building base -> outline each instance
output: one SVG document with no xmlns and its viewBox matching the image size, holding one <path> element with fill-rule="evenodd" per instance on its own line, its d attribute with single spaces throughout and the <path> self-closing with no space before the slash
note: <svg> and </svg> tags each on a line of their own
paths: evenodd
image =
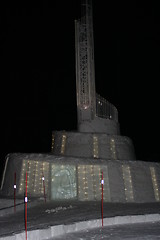
<svg viewBox="0 0 160 240">
<path fill-rule="evenodd" d="M 160 164 L 158 163 L 140 161 L 110 160 L 74 157 L 58 156 L 51 154 L 35 154 L 15 153 L 7 155 L 5 168 L 2 181 L 1 190 L 2 195 L 11 197 L 14 196 L 14 184 L 16 184 L 16 195 L 18 197 L 23 197 L 26 190 L 26 173 L 27 175 L 27 193 L 29 198 L 42 197 L 46 197 L 51 200 L 67 200 L 90 201 L 101 201 L 102 187 L 101 183 L 102 177 L 102 171 L 104 180 L 103 191 L 104 202 L 123 202 L 121 203 L 130 202 L 140 203 L 149 202 L 160 202 Z M 16 183 L 15 182 L 15 173 L 16 175 Z"/>
</svg>

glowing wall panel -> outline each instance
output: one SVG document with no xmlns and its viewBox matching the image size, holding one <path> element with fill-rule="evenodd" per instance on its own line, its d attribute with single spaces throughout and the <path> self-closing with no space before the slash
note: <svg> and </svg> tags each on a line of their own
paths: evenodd
<svg viewBox="0 0 160 240">
<path fill-rule="evenodd" d="M 94 165 L 93 168 L 92 185 L 93 183 L 93 194 L 94 198 L 91 200 L 101 200 L 101 169 L 99 165 Z"/>
<path fill-rule="evenodd" d="M 110 190 L 109 180 L 108 171 L 108 167 L 107 166 L 103 166 L 103 177 L 104 181 L 103 190 L 103 198 L 105 202 L 110 202 L 111 201 Z"/>
<path fill-rule="evenodd" d="M 102 174 L 102 170 L 100 166 L 98 165 L 79 165 L 78 168 L 78 199 L 84 201 L 91 200 L 89 201 L 97 200 L 101 200 L 102 188 L 101 184 Z M 108 168 L 105 166 L 103 170 L 103 174 L 104 184 L 103 193 L 104 201 L 110 201 L 110 194 L 109 183 L 108 172 Z"/>
<path fill-rule="evenodd" d="M 44 193 L 44 183 L 45 185 L 45 192 L 47 195 L 48 189 L 48 183 L 49 167 L 49 163 L 47 162 L 28 160 L 23 160 L 22 165 L 20 177 L 19 194 L 21 194 L 25 192 L 26 184 L 26 171 L 27 173 L 27 193 L 33 195 L 43 195 Z M 44 177 L 44 182 L 42 178 L 42 177 Z"/>
<path fill-rule="evenodd" d="M 156 174 L 155 169 L 154 167 L 150 167 L 150 169 L 152 181 L 154 192 L 155 197 L 156 201 L 160 201 L 160 197 L 158 185 Z"/>
<path fill-rule="evenodd" d="M 54 148 L 54 144 L 55 138 L 53 132 L 52 135 L 52 139 L 51 148 L 51 152 L 53 152 Z"/>
<path fill-rule="evenodd" d="M 98 137 L 94 135 L 93 138 L 93 156 L 94 158 L 98 158 L 99 157 L 98 150 Z"/>
<path fill-rule="evenodd" d="M 87 183 L 88 175 L 87 177 L 88 173 L 86 165 L 79 165 L 78 168 L 78 199 L 81 200 L 88 200 L 88 181 Z"/>
<path fill-rule="evenodd" d="M 62 199 L 60 200 L 67 199 L 72 199 L 77 197 L 77 191 L 76 172 L 76 167 L 73 165 L 63 165 L 51 164 L 51 199 Z"/>
<path fill-rule="evenodd" d="M 126 201 L 129 202 L 133 202 L 134 200 L 133 189 L 132 185 L 132 181 L 130 167 L 127 165 L 122 165 L 122 170 L 124 183 L 125 191 Z"/>
<path fill-rule="evenodd" d="M 66 135 L 63 134 L 62 137 L 61 151 L 61 154 L 64 154 L 65 153 L 66 139 Z"/>
<path fill-rule="evenodd" d="M 116 150 L 115 140 L 112 138 L 110 140 L 110 147 L 111 155 L 111 159 L 117 160 L 115 159 L 117 159 Z"/>
</svg>

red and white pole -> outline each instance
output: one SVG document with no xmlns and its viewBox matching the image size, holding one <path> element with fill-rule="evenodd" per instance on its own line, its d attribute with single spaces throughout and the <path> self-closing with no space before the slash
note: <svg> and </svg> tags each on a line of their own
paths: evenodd
<svg viewBox="0 0 160 240">
<path fill-rule="evenodd" d="M 26 240 L 27 240 L 27 204 L 28 200 L 27 195 L 27 170 L 26 173 L 26 186 L 25 199 L 25 228 L 26 236 Z"/>
<path fill-rule="evenodd" d="M 14 174 L 14 212 L 16 212 L 16 171 Z"/>
<path fill-rule="evenodd" d="M 103 187 L 104 183 L 103 176 L 103 170 L 102 173 L 102 178 L 101 182 L 102 188 L 102 195 L 101 208 L 102 222 L 102 228 L 103 226 Z"/>
<path fill-rule="evenodd" d="M 46 200 L 45 187 L 45 181 L 44 174 L 42 174 L 43 175 L 42 178 L 43 184 L 44 194 L 44 198 L 46 204 Z"/>
</svg>

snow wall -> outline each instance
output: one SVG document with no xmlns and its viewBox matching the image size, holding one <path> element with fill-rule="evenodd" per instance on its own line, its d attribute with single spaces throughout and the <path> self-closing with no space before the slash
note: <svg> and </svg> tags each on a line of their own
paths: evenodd
<svg viewBox="0 0 160 240">
<path fill-rule="evenodd" d="M 160 201 L 160 164 L 155 162 L 133 161 L 111 160 L 84 158 L 80 158 L 65 156 L 61 156 L 50 154 L 40 154 L 32 153 L 30 154 L 20 153 L 7 154 L 5 167 L 1 187 L 1 195 L 13 197 L 14 195 L 15 173 L 16 175 L 16 197 L 24 197 L 26 182 L 26 171 L 27 173 L 27 193 L 29 198 L 40 197 L 44 197 L 44 188 L 47 199 L 54 200 L 67 200 L 90 201 L 97 201 L 101 200 L 102 187 L 101 183 L 102 177 L 102 171 L 104 180 L 103 191 L 104 202 L 153 202 Z"/>
<path fill-rule="evenodd" d="M 78 157 L 103 159 L 110 160 L 134 160 L 136 159 L 134 147 L 132 140 L 129 137 L 117 135 L 110 135 L 102 133 L 90 133 L 86 132 L 81 133 L 81 132 L 54 131 L 53 133 L 52 131 L 52 153 L 55 155 L 61 155 Z"/>
</svg>

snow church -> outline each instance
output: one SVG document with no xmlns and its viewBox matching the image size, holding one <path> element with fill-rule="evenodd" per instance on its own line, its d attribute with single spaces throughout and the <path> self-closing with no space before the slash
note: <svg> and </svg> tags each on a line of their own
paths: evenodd
<svg viewBox="0 0 160 240">
<path fill-rule="evenodd" d="M 75 21 L 76 68 L 77 113 L 78 118 L 77 131 L 73 132 L 61 131 L 55 131 L 52 135 L 52 142 L 51 153 L 47 154 L 23 153 L 14 153 L 6 155 L 6 160 L 1 187 L 1 191 L 4 196 L 13 196 L 14 192 L 14 182 L 16 179 L 16 195 L 23 198 L 26 187 L 26 172 L 27 174 L 27 193 L 29 198 L 35 197 L 39 198 L 44 196 L 44 189 L 47 200 L 67 200 L 90 201 L 97 201 L 101 200 L 102 184 L 101 186 L 102 172 L 104 181 L 103 190 L 103 197 L 105 202 L 153 202 L 160 201 L 160 163 L 155 163 L 136 160 L 134 146 L 131 139 L 125 136 L 121 136 L 118 118 L 118 112 L 115 106 L 96 93 L 95 84 L 94 51 L 93 23 L 92 14 L 92 4 L 91 0 L 82 1 L 82 9 L 81 18 Z"/>
</svg>

